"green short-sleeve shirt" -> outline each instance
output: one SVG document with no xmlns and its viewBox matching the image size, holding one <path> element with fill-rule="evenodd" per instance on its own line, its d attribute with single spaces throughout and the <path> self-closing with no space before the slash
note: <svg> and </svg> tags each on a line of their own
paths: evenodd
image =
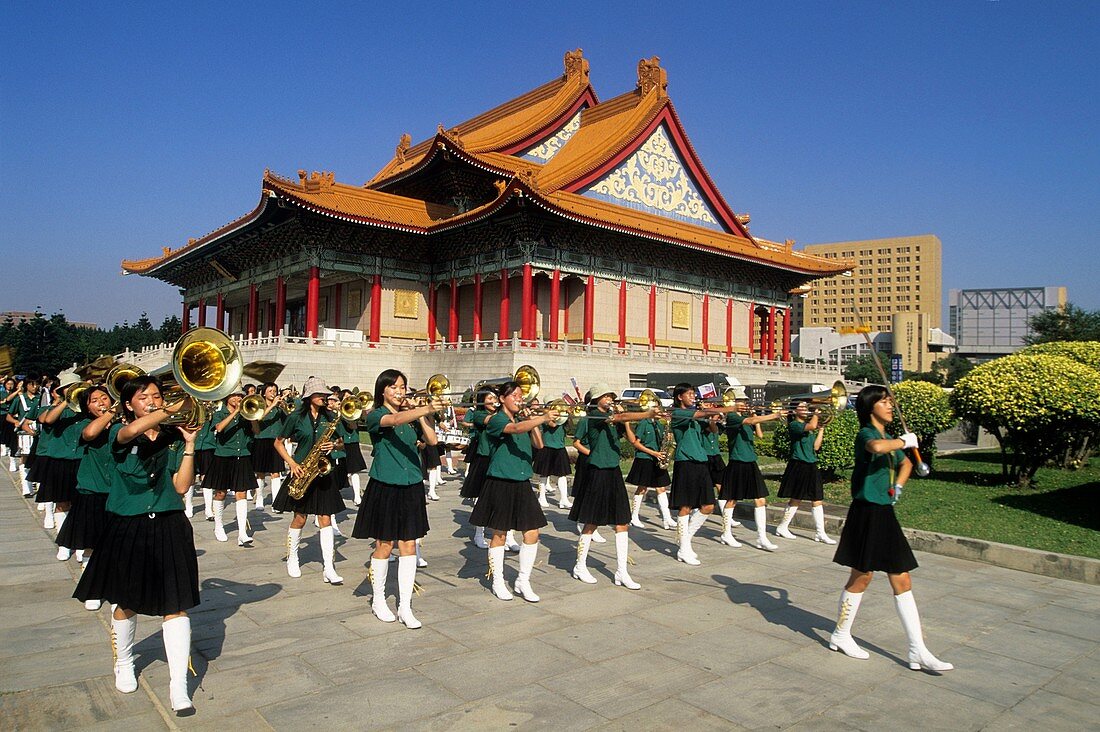
<svg viewBox="0 0 1100 732">
<path fill-rule="evenodd" d="M 565 429 L 564 425 L 545 424 L 540 427 L 542 434 L 543 444 L 545 448 L 554 449 L 560 449 L 565 447 Z"/>
<path fill-rule="evenodd" d="M 274 407 L 264 418 L 260 420 L 260 432 L 254 436 L 259 439 L 275 439 L 279 438 L 284 423 L 287 417 L 280 408 Z"/>
<path fill-rule="evenodd" d="M 754 445 L 756 437 L 754 426 L 745 424 L 745 417 L 736 413 L 729 413 L 726 418 L 726 429 L 728 444 L 728 453 L 730 461 L 747 462 L 757 462 L 757 457 Z"/>
<path fill-rule="evenodd" d="M 196 437 L 196 450 L 213 450 L 216 446 L 215 434 L 213 428 L 216 423 L 208 419 L 201 427 Z"/>
<path fill-rule="evenodd" d="M 516 481 L 529 479 L 532 475 L 532 449 L 530 433 L 522 433 L 508 434 L 503 431 L 507 425 L 519 421 L 500 411 L 492 415 L 484 431 L 491 443 L 492 449 L 487 477 Z"/>
<path fill-rule="evenodd" d="M 143 434 L 126 444 L 120 444 L 116 438 L 124 425 L 116 423 L 111 430 L 109 440 L 115 465 L 115 473 L 112 478 L 107 504 L 107 511 L 118 515 L 129 516 L 179 510 L 183 509 L 182 497 L 176 492 L 172 482 L 172 475 L 179 469 L 184 443 L 181 434 L 174 427 L 162 427 L 156 440 L 151 440 Z"/>
<path fill-rule="evenodd" d="M 390 427 L 383 427 L 380 422 L 384 416 L 394 413 L 383 405 L 375 409 L 365 415 L 363 428 L 370 434 L 373 445 L 373 457 L 369 472 L 371 478 L 390 485 L 404 486 L 422 483 L 422 478 L 420 459 L 416 443 L 418 438 L 417 431 L 411 423 Z"/>
<path fill-rule="evenodd" d="M 244 419 L 238 414 L 227 426 L 220 431 L 215 430 L 215 440 L 214 455 L 221 457 L 239 457 L 251 454 L 251 446 L 253 437 L 250 422 Z M 229 415 L 229 410 L 224 408 L 219 410 L 213 415 L 211 422 L 216 426 Z"/>
<path fill-rule="evenodd" d="M 866 449 L 867 444 L 873 440 L 890 439 L 869 424 L 859 430 L 855 442 L 855 463 L 851 478 L 851 492 L 853 499 L 884 505 L 892 503 L 892 499 L 888 493 L 894 482 L 898 466 L 907 458 L 901 449 L 881 454 L 873 454 Z"/>
<path fill-rule="evenodd" d="M 481 457 L 487 457 L 491 454 L 492 446 L 489 437 L 485 432 L 485 427 L 484 423 L 485 419 L 491 415 L 500 413 L 499 410 L 495 413 L 480 409 L 468 411 L 462 419 L 473 426 L 470 436 L 472 445 L 475 441 L 475 434 L 474 430 L 476 430 L 476 435 L 477 455 Z"/>
<path fill-rule="evenodd" d="M 344 419 L 342 426 L 345 434 L 343 435 L 345 444 L 360 444 L 360 425 L 358 420 L 349 422 Z"/>
<path fill-rule="evenodd" d="M 83 451 L 80 444 L 80 435 L 83 429 L 91 420 L 85 415 L 66 406 L 58 419 L 53 423 L 51 432 L 52 436 L 49 456 L 57 459 L 74 460 L 80 459 Z"/>
<path fill-rule="evenodd" d="M 619 445 L 620 429 L 616 424 L 597 416 L 597 418 L 585 418 L 586 424 L 587 445 L 591 451 L 588 461 L 588 465 L 595 468 L 618 468 L 620 464 L 621 454 Z M 593 415 L 599 415 L 595 411 Z"/>
<path fill-rule="evenodd" d="M 307 408 L 305 411 L 297 411 L 291 414 L 284 423 L 281 438 L 288 438 L 298 446 L 292 456 L 295 462 L 300 462 L 307 456 L 315 442 L 322 437 L 332 416 L 324 409 L 320 410 L 315 422 L 312 417 L 310 412 Z"/>
<path fill-rule="evenodd" d="M 817 463 L 817 457 L 813 445 L 815 438 L 815 433 L 807 430 L 805 423 L 795 419 L 788 424 L 788 433 L 790 438 L 791 448 L 790 459 L 808 463 Z"/>
<path fill-rule="evenodd" d="M 647 448 L 655 451 L 659 451 L 663 442 L 665 429 L 663 425 L 657 420 L 651 419 L 643 419 L 634 426 L 634 432 L 639 441 Z M 653 456 L 638 450 L 635 454 L 635 459 L 654 460 Z"/>
<path fill-rule="evenodd" d="M 80 439 L 84 450 L 77 473 L 77 487 L 79 492 L 105 494 L 109 493 L 113 475 L 115 471 L 114 459 L 112 454 L 109 429 L 105 429 L 98 437 L 89 442 Z"/>
<path fill-rule="evenodd" d="M 707 462 L 708 458 L 703 439 L 704 426 L 702 420 L 694 418 L 698 410 L 680 408 L 672 410 L 671 417 L 671 425 L 676 443 L 675 460 L 680 461 Z"/>
<path fill-rule="evenodd" d="M 719 433 L 711 429 L 709 423 L 703 425 L 703 441 L 708 457 L 713 456 L 717 456 L 720 454 Z"/>
<path fill-rule="evenodd" d="M 35 421 L 41 409 L 41 391 L 32 397 L 24 393 L 15 397 L 9 405 L 9 413 L 15 421 L 24 420 Z"/>
</svg>

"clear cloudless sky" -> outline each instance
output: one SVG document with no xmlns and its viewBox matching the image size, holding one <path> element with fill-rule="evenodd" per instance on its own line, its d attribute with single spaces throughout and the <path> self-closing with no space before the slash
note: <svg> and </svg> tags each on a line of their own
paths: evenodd
<svg viewBox="0 0 1100 732">
<path fill-rule="evenodd" d="M 1071 303 L 1100 310 L 1100 261 L 1095 222 L 1100 206 L 1100 2 L 980 0 L 930 2 L 622 2 L 306 3 L 271 0 L 261 3 L 6 3 L 0 35 L 0 310 L 42 309 L 108 327 L 146 311 L 154 322 L 181 311 L 178 291 L 158 281 L 120 274 L 120 261 L 158 255 L 250 211 L 258 203 L 262 171 L 332 170 L 341 182 L 362 183 L 389 159 L 403 131 L 418 141 L 560 75 L 564 51 L 583 47 L 597 94 L 605 100 L 634 87 L 638 59 L 658 55 L 669 75 L 669 92 L 699 155 L 734 210 L 751 213 L 754 234 L 803 244 L 933 233 L 943 242 L 944 288 L 1067 285 Z"/>
</svg>

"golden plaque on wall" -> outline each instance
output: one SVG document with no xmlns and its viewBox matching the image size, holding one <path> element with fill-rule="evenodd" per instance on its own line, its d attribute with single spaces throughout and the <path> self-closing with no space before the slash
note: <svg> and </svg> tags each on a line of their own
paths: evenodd
<svg viewBox="0 0 1100 732">
<path fill-rule="evenodd" d="M 394 317 L 399 318 L 403 318 L 414 319 L 418 318 L 418 306 L 420 298 L 420 294 L 416 291 L 408 290 L 395 290 L 394 295 Z"/>
<path fill-rule="evenodd" d="M 672 308 L 671 326 L 674 328 L 685 329 L 690 329 L 691 324 L 690 307 L 690 303 L 682 301 L 672 301 Z"/>
</svg>

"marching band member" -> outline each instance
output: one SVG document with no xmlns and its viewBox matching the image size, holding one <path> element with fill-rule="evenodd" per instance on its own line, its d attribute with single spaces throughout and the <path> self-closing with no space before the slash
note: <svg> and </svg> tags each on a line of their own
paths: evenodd
<svg viewBox="0 0 1100 732">
<path fill-rule="evenodd" d="M 115 648 L 115 688 L 126 694 L 137 690 L 133 654 L 137 614 L 163 616 L 162 632 L 170 676 L 170 706 L 181 717 L 195 712 L 186 685 L 192 626 L 186 611 L 199 604 L 198 570 L 192 530 L 183 513 L 182 494 L 192 486 L 195 432 L 161 425 L 164 420 L 186 403 L 186 399 L 165 409 L 159 383 L 153 376 L 139 376 L 125 383 L 120 399 L 126 423 L 112 426 L 108 438 L 115 465 L 106 510 L 112 514 L 73 596 L 87 603 L 101 598 L 116 605 L 112 618 L 113 643 Z"/>
<path fill-rule="evenodd" d="M 335 545 L 331 516 L 345 509 L 343 500 L 331 474 L 316 475 L 301 498 L 294 499 L 284 487 L 271 506 L 278 511 L 291 511 L 295 514 L 288 529 L 287 550 L 287 570 L 290 577 L 301 577 L 298 550 L 302 529 L 309 514 L 318 516 L 320 542 L 324 567 L 323 578 L 325 583 L 342 584 L 343 578 L 337 574 L 334 567 Z M 329 453 L 338 446 L 339 438 L 320 441 L 330 424 L 339 417 L 325 410 L 325 398 L 330 392 L 324 380 L 311 376 L 304 384 L 302 405 L 285 420 L 280 438 L 275 441 L 275 449 L 288 465 L 291 480 L 303 472 L 299 462 L 305 459 L 316 446 L 323 455 Z M 284 438 L 298 445 L 293 456 L 288 451 Z"/>
<path fill-rule="evenodd" d="M 354 505 L 360 505 L 362 498 L 361 472 L 365 471 L 367 467 L 362 454 L 360 429 L 362 417 L 360 419 L 351 421 L 345 420 L 342 427 L 346 454 L 345 462 L 348 479 L 352 488 Z M 342 394 L 343 399 L 351 395 L 351 391 L 344 390 Z"/>
<path fill-rule="evenodd" d="M 442 462 L 440 458 L 439 445 L 422 441 L 419 446 L 423 479 L 428 481 L 427 499 L 438 502 L 439 498 L 435 487 L 442 484 Z"/>
<path fill-rule="evenodd" d="M 612 411 L 613 403 L 617 396 L 606 383 L 598 383 L 590 389 L 592 410 L 578 423 L 578 431 L 586 433 L 589 451 L 585 469 L 584 490 L 576 493 L 569 519 L 583 525 L 577 548 L 577 559 L 572 575 L 586 584 L 595 584 L 598 580 L 588 571 L 587 560 L 593 533 L 598 525 L 612 525 L 615 530 L 617 567 L 613 583 L 636 591 L 642 587 L 629 576 L 628 567 L 630 505 L 626 497 L 626 488 L 620 468 L 619 424 L 651 417 L 654 411 L 629 413 Z"/>
<path fill-rule="evenodd" d="M 540 598 L 531 588 L 530 578 L 539 546 L 539 531 L 547 522 L 531 486 L 533 448 L 542 445 L 538 428 L 555 420 L 558 414 L 549 409 L 542 414 L 524 419 L 520 415 L 524 405 L 523 391 L 517 382 L 509 381 L 497 388 L 500 407 L 485 423 L 484 432 L 492 446 L 481 494 L 470 517 L 471 524 L 493 530 L 488 552 L 493 594 L 500 600 L 512 600 L 513 596 L 506 585 L 503 572 L 506 537 L 512 530 L 522 532 L 523 543 L 519 551 L 519 573 L 514 584 L 515 592 L 530 602 L 538 602 Z"/>
<path fill-rule="evenodd" d="M 719 439 L 720 429 L 720 424 L 723 420 L 723 415 L 717 414 L 711 414 L 703 433 L 708 462 L 708 466 L 716 495 L 720 492 L 722 475 L 726 466 L 721 456 Z"/>
<path fill-rule="evenodd" d="M 583 493 L 585 485 L 586 469 L 590 453 L 589 439 L 587 433 L 587 421 L 579 420 L 574 433 L 573 447 L 577 452 L 572 490 L 572 499 L 569 507 L 573 506 Z M 595 543 L 605 543 L 606 539 L 600 535 L 597 528 L 591 535 L 591 541 Z M 591 392 L 585 392 L 584 397 L 584 404 L 589 404 L 592 400 Z M 583 534 L 584 526 L 578 522 L 577 527 L 578 536 Z"/>
<path fill-rule="evenodd" d="M 777 412 L 760 415 L 744 416 L 747 409 L 747 399 L 737 399 L 737 410 L 726 415 L 726 429 L 729 460 L 720 482 L 719 502 L 722 506 L 723 522 L 723 533 L 719 541 L 732 547 L 737 547 L 741 544 L 732 536 L 733 514 L 738 500 L 752 500 L 754 504 L 754 515 L 757 532 L 757 548 L 772 551 L 778 547 L 768 539 L 766 529 L 767 523 L 766 498 L 769 494 L 757 461 L 754 443 L 763 433 L 760 425 L 765 422 L 779 419 L 781 415 Z"/>
<path fill-rule="evenodd" d="M 470 442 L 467 448 L 466 458 L 467 462 L 467 473 L 460 491 L 461 498 L 473 499 L 476 506 L 489 464 L 490 446 L 489 438 L 484 432 L 484 428 L 489 418 L 499 410 L 499 399 L 491 387 L 483 386 L 475 396 L 475 408 L 467 411 L 462 417 L 462 421 L 470 426 Z M 473 538 L 475 547 L 488 550 L 489 546 L 485 539 L 483 526 L 476 526 Z"/>
<path fill-rule="evenodd" d="M 336 445 L 328 454 L 333 482 L 340 493 L 348 485 L 348 475 L 347 471 L 345 441 L 350 434 L 346 421 L 342 419 L 340 410 L 341 392 L 338 387 L 333 387 L 333 393 L 326 397 L 326 406 L 328 410 L 338 421 L 334 435 L 336 439 Z M 333 529 L 334 537 L 344 537 L 338 525 L 338 517 L 335 513 L 330 516 L 330 522 Z M 319 517 L 314 516 L 315 525 L 319 527 Z"/>
<path fill-rule="evenodd" d="M 254 437 L 252 445 L 252 461 L 256 479 L 255 507 L 260 510 L 264 509 L 263 490 L 265 482 L 270 482 L 270 494 L 272 502 L 280 490 L 282 475 L 287 467 L 273 444 L 279 438 L 287 416 L 280 407 L 282 400 L 276 383 L 268 382 L 263 384 L 261 393 L 265 401 L 264 411 L 257 422 L 259 430 Z"/>
<path fill-rule="evenodd" d="M 573 502 L 569 497 L 568 477 L 572 472 L 564 441 L 566 432 L 564 424 L 548 423 L 541 428 L 543 447 L 535 452 L 533 472 L 543 478 L 540 484 L 538 499 L 541 507 L 550 507 L 545 495 L 551 488 L 552 481 L 555 477 L 558 496 L 558 507 L 562 509 L 572 508 Z"/>
<path fill-rule="evenodd" d="M 429 530 L 420 463 L 417 453 L 417 424 L 426 444 L 435 444 L 437 440 L 430 416 L 442 407 L 437 398 L 419 406 L 411 406 L 406 398 L 407 378 L 399 370 L 387 369 L 379 374 L 375 383 L 374 409 L 365 416 L 364 427 L 370 435 L 374 446 L 367 488 L 352 533 L 355 538 L 375 540 L 368 577 L 372 587 L 372 612 L 382 622 L 392 622 L 397 618 L 409 629 L 419 629 L 423 625 L 413 614 L 411 606 L 417 566 L 416 544 Z M 388 561 L 396 543 L 400 553 L 398 564 L 398 612 L 396 617 L 389 609 L 385 597 Z"/>
<path fill-rule="evenodd" d="M 258 429 L 258 423 L 246 420 L 240 416 L 240 406 L 244 396 L 242 387 L 237 384 L 237 390 L 226 398 L 225 405 L 215 413 L 210 420 L 214 425 L 215 445 L 212 461 L 203 485 L 213 491 L 214 536 L 219 543 L 229 540 L 224 528 L 223 517 L 226 494 L 230 491 L 234 493 L 239 547 L 252 547 L 253 538 L 248 534 L 247 514 L 248 510 L 247 492 L 256 486 L 255 472 L 251 457 L 251 447 L 254 434 Z"/>
<path fill-rule="evenodd" d="M 41 398 L 38 381 L 31 377 L 21 382 L 22 390 L 11 403 L 5 419 L 12 425 L 17 437 L 15 454 L 19 462 L 18 470 L 24 498 L 33 494 L 30 483 L 27 477 L 29 468 L 33 466 L 35 441 L 37 434 L 37 417 L 41 408 Z"/>
<path fill-rule="evenodd" d="M 50 407 L 38 416 L 44 433 L 51 434 L 45 448 L 48 458 L 35 502 L 47 504 L 47 522 L 54 523 L 60 534 L 69 511 L 76 496 L 77 475 L 82 451 L 79 442 L 86 416 L 70 408 L 65 399 L 62 388 L 75 383 L 79 380 L 73 374 L 66 374 L 56 389 L 59 393 Z M 70 548 L 60 544 L 57 554 L 58 561 L 67 561 L 71 555 Z"/>
<path fill-rule="evenodd" d="M 204 503 L 204 514 L 205 520 L 210 522 L 214 521 L 213 503 L 213 490 L 205 486 L 205 478 L 209 470 L 216 444 L 213 421 L 208 418 L 199 429 L 196 439 L 195 474 L 195 480 L 197 485 L 201 486 Z"/>
<path fill-rule="evenodd" d="M 917 447 L 917 435 L 907 432 L 897 439 L 887 437 L 886 428 L 893 420 L 894 403 L 885 387 L 873 385 L 863 388 L 857 397 L 856 408 L 861 427 L 855 442 L 855 464 L 851 479 L 852 500 L 833 561 L 852 569 L 840 598 L 837 625 L 830 638 L 829 647 L 854 658 L 865 659 L 870 655 L 857 645 L 850 631 L 864 594 L 876 571 L 886 571 L 894 596 L 896 608 L 909 642 L 908 662 L 911 669 L 941 672 L 953 669 L 953 665 L 938 659 L 925 647 L 919 614 L 912 594 L 910 572 L 918 565 L 898 522 L 893 506 L 909 477 L 912 466 L 902 450 Z"/>
<path fill-rule="evenodd" d="M 27 474 L 27 482 L 35 487 L 34 499 L 38 510 L 44 512 L 43 529 L 55 529 L 55 503 L 49 498 L 51 490 L 42 491 L 43 481 L 49 473 L 52 457 L 53 425 L 43 423 L 43 418 L 50 409 L 51 401 L 47 399 L 47 393 L 44 388 L 39 391 L 41 397 L 36 416 L 33 421 L 35 428 L 35 436 L 31 444 L 32 458 L 28 463 Z"/>
<path fill-rule="evenodd" d="M 649 488 L 655 489 L 664 529 L 674 529 L 677 523 L 670 514 L 667 488 L 672 483 L 667 468 L 659 462 L 665 457 L 661 450 L 668 428 L 654 415 L 638 422 L 634 427 L 629 422 L 625 424 L 626 439 L 635 447 L 635 456 L 625 482 L 637 487 L 633 500 L 631 524 L 638 527 L 645 527 L 639 517 L 640 507 Z"/>
<path fill-rule="evenodd" d="M 17 450 L 14 426 L 6 419 L 12 402 L 21 392 L 21 385 L 17 386 L 15 379 L 7 375 L 0 384 L 0 456 L 9 457 L 9 470 L 13 473 L 16 469 L 15 455 Z"/>
<path fill-rule="evenodd" d="M 830 544 L 837 542 L 825 533 L 823 501 L 824 496 L 821 476 L 817 464 L 817 453 L 822 447 L 824 426 L 820 426 L 816 409 L 811 416 L 806 402 L 799 402 L 789 420 L 788 429 L 791 447 L 790 457 L 780 482 L 779 497 L 790 499 L 783 518 L 776 530 L 776 535 L 789 539 L 797 538 L 789 529 L 789 525 L 797 512 L 802 500 L 811 500 L 816 530 L 813 540 Z"/>
</svg>

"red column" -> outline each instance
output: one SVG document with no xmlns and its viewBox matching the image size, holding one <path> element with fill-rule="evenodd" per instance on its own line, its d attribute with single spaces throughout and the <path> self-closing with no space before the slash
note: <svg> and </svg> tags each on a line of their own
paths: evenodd
<svg viewBox="0 0 1100 732">
<path fill-rule="evenodd" d="M 428 322 L 427 326 L 428 334 L 428 343 L 433 345 L 436 341 L 436 327 L 437 289 L 434 283 L 429 283 L 428 310 Z"/>
<path fill-rule="evenodd" d="M 258 291 L 255 284 L 249 285 L 249 295 L 247 315 L 247 322 L 246 333 L 248 338 L 255 338 L 258 327 Z"/>
<path fill-rule="evenodd" d="M 458 305 L 459 300 L 457 279 L 451 278 L 448 330 L 448 340 L 452 343 L 458 343 L 459 328 Z"/>
<path fill-rule="evenodd" d="M 190 327 L 190 307 L 188 302 L 185 299 L 182 304 L 182 309 L 181 332 L 185 333 Z"/>
<path fill-rule="evenodd" d="M 507 339 L 511 338 L 509 318 L 510 300 L 508 271 L 505 267 L 501 272 L 500 297 L 499 334 L 499 338 L 503 339 Z"/>
<path fill-rule="evenodd" d="M 371 343 L 378 343 L 380 339 L 381 307 L 382 291 L 380 274 L 374 274 L 371 290 L 371 306 L 369 339 Z"/>
<path fill-rule="evenodd" d="M 758 316 L 760 320 L 760 337 L 759 358 L 762 360 L 766 359 L 767 355 L 767 316 L 766 312 L 763 314 Z"/>
<path fill-rule="evenodd" d="M 481 340 L 482 334 L 482 283 L 480 274 L 475 274 L 474 285 L 473 335 L 473 340 L 477 341 Z"/>
<path fill-rule="evenodd" d="M 317 338 L 319 331 L 319 292 L 320 288 L 319 277 L 319 266 L 310 266 L 307 286 L 306 311 L 306 338 Z"/>
<path fill-rule="evenodd" d="M 704 353 L 709 352 L 709 294 L 704 294 L 702 313 L 702 345 Z"/>
<path fill-rule="evenodd" d="M 592 345 L 594 337 L 594 275 L 589 275 L 587 279 L 584 304 L 583 329 L 583 343 L 587 345 Z"/>
<path fill-rule="evenodd" d="M 225 316 L 224 299 L 223 294 L 219 292 L 216 297 L 216 302 L 215 327 L 218 329 L 225 329 L 225 324 L 224 320 Z"/>
<path fill-rule="evenodd" d="M 776 310 L 775 306 L 770 306 L 768 316 L 768 360 L 775 360 L 776 323 Z"/>
<path fill-rule="evenodd" d="M 649 296 L 648 319 L 648 337 L 650 349 L 656 349 L 656 308 L 657 290 L 656 285 L 651 285 Z"/>
<path fill-rule="evenodd" d="M 783 319 L 782 361 L 789 362 L 791 359 L 791 309 L 784 310 Z"/>
<path fill-rule="evenodd" d="M 726 357 L 731 359 L 732 355 L 733 314 L 733 302 L 732 298 L 727 298 L 726 317 Z"/>
<path fill-rule="evenodd" d="M 332 310 L 331 319 L 335 328 L 342 328 L 343 324 L 342 313 L 342 299 L 343 291 L 342 284 L 335 285 L 332 300 Z"/>
<path fill-rule="evenodd" d="M 522 279 L 522 290 L 520 335 L 523 340 L 533 340 L 534 336 L 534 323 L 532 302 L 533 298 L 532 293 L 532 272 L 530 263 L 523 264 Z"/>
<path fill-rule="evenodd" d="M 206 327 L 206 309 L 205 298 L 200 298 L 198 301 L 198 308 L 197 325 L 200 327 Z"/>
<path fill-rule="evenodd" d="M 277 335 L 283 332 L 286 314 L 286 284 L 284 278 L 280 275 L 276 279 L 275 307 L 274 316 L 272 323 L 272 331 Z"/>
<path fill-rule="evenodd" d="M 627 313 L 627 292 L 625 280 L 621 280 L 619 289 L 618 332 L 618 344 L 619 348 L 626 348 L 626 329 L 627 323 L 626 319 Z"/>
<path fill-rule="evenodd" d="M 556 267 L 552 273 L 550 296 L 550 306 L 549 342 L 558 343 L 559 335 L 560 284 L 560 270 Z"/>
</svg>

